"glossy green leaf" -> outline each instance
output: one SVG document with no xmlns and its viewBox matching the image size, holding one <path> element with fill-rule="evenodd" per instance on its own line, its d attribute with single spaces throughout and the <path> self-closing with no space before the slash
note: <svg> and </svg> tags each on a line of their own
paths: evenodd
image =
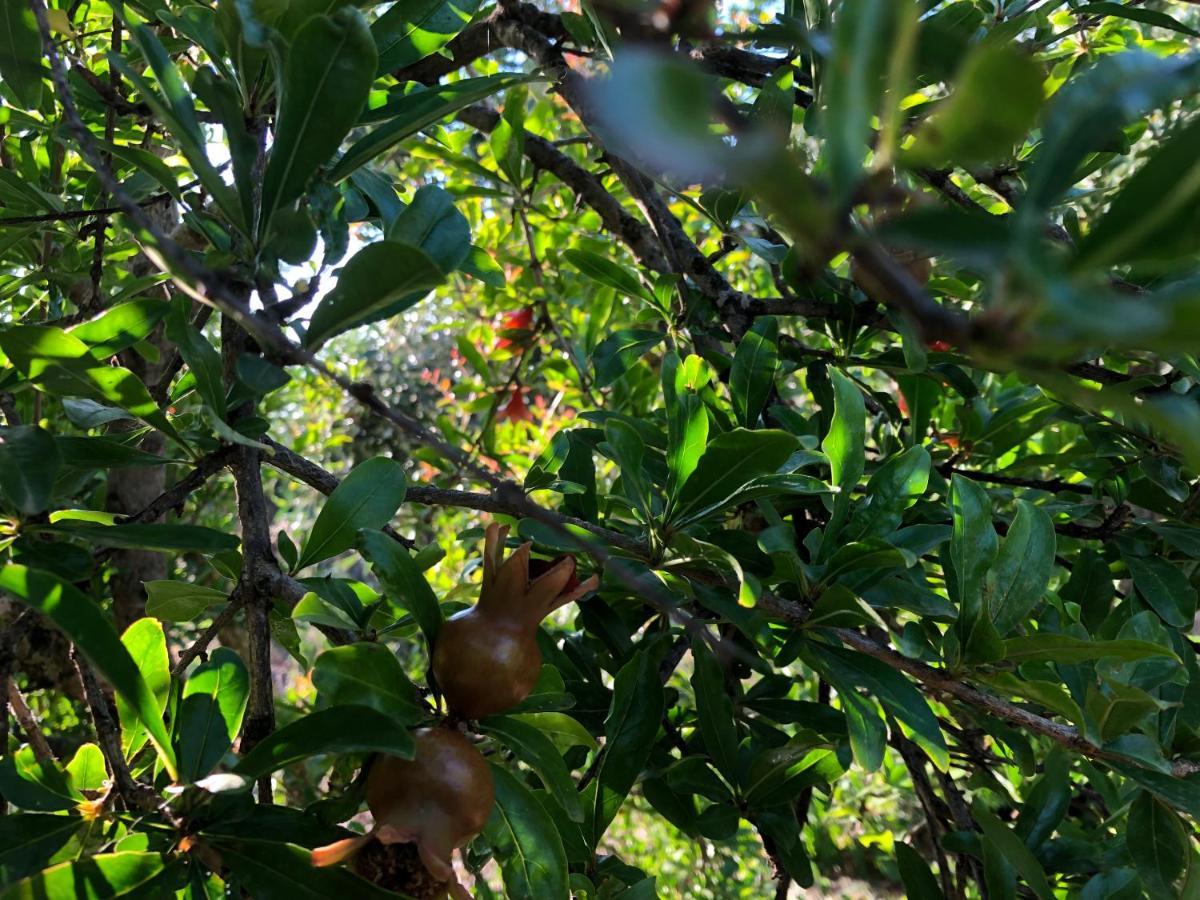
<svg viewBox="0 0 1200 900">
<path fill-rule="evenodd" d="M 211 588 L 184 582 L 165 580 L 143 582 L 147 594 L 146 613 L 163 621 L 174 622 L 187 622 L 196 619 L 212 606 L 226 602 L 228 598 L 225 592 Z"/>
<path fill-rule="evenodd" d="M 573 822 L 584 822 L 584 811 L 571 774 L 554 742 L 534 726 L 513 717 L 500 716 L 486 719 L 480 727 L 511 750 L 519 760 L 532 768 L 537 774 L 545 788 Z"/>
<path fill-rule="evenodd" d="M 384 591 L 392 601 L 412 614 L 425 636 L 429 647 L 433 646 L 442 621 L 442 612 L 437 598 L 416 562 L 407 549 L 383 532 L 364 529 L 359 533 L 358 546 L 364 557 L 370 561 Z"/>
<path fill-rule="evenodd" d="M 1143 640 L 1124 640 L 1088 641 L 1066 635 L 1043 632 L 1010 639 L 1004 641 L 1005 659 L 1019 665 L 1031 662 L 1054 662 L 1067 664 L 1104 659 L 1137 660 L 1156 656 L 1177 659 L 1169 647 Z"/>
<path fill-rule="evenodd" d="M 1130 807 L 1125 830 L 1126 847 L 1144 882 L 1153 892 L 1169 897 L 1173 892 L 1172 885 L 1188 865 L 1193 856 L 1191 835 L 1177 814 L 1147 791 L 1142 791 L 1133 801 Z"/>
<path fill-rule="evenodd" d="M 4 26 L 0 33 L 0 78 L 13 93 L 20 104 L 28 110 L 35 110 L 41 105 L 43 72 L 42 62 L 43 52 L 41 39 L 35 17 L 31 8 L 14 0 L 5 0 L 2 13 Z"/>
<path fill-rule="evenodd" d="M 267 774 L 293 762 L 323 753 L 359 753 L 380 752 L 411 759 L 414 751 L 413 739 L 403 726 L 374 708 L 356 705 L 343 705 L 316 711 L 278 729 L 257 745 L 237 763 L 233 771 L 251 778 Z"/>
<path fill-rule="evenodd" d="M 72 898 L 76 900 L 105 900 L 118 897 L 149 896 L 161 887 L 151 888 L 150 884 L 163 873 L 167 861 L 161 854 L 148 852 L 120 852 L 95 854 L 75 861 L 64 862 L 5 887 L 0 893 L 0 900 L 40 900 L 44 898 Z"/>
<path fill-rule="evenodd" d="M 1139 594 L 1167 625 L 1174 627 L 1190 626 L 1197 607 L 1197 592 L 1180 569 L 1168 561 L 1158 558 L 1127 557 L 1125 560 Z"/>
<path fill-rule="evenodd" d="M 719 506 L 756 478 L 777 472 L 800 445 L 795 437 L 783 431 L 736 429 L 716 436 L 708 445 L 681 490 L 674 514 L 674 518 L 681 518 Z"/>
<path fill-rule="evenodd" d="M 572 248 L 565 251 L 563 255 L 566 260 L 588 278 L 606 287 L 610 287 L 627 296 L 644 300 L 649 303 L 657 305 L 653 295 L 631 271 L 597 253 L 580 248 Z"/>
<path fill-rule="evenodd" d="M 170 305 L 159 298 L 143 297 L 115 305 L 95 318 L 68 329 L 68 334 L 80 340 L 88 346 L 93 356 L 101 360 L 113 356 L 147 338 L 168 313 Z"/>
<path fill-rule="evenodd" d="M 45 511 L 49 506 L 62 459 L 55 437 L 40 427 L 31 425 L 0 428 L 0 490 L 12 505 L 22 514 L 31 515 Z"/>
<path fill-rule="evenodd" d="M 171 777 L 176 777 L 175 755 L 169 741 L 158 701 L 124 645 L 97 605 L 84 594 L 51 574 L 10 563 L 0 570 L 0 587 L 48 617 L 76 644 L 96 669 L 135 711 Z"/>
<path fill-rule="evenodd" d="M 835 369 L 831 374 L 834 399 L 833 415 L 829 430 L 822 443 L 822 449 L 828 459 L 831 470 L 831 482 L 838 492 L 834 500 L 833 511 L 824 533 L 821 556 L 828 555 L 848 515 L 852 498 L 851 492 L 861 478 L 865 468 L 865 407 L 861 391 L 855 383 Z"/>
<path fill-rule="evenodd" d="M 739 423 L 746 428 L 754 428 L 774 386 L 774 379 L 779 366 L 778 342 L 778 322 L 773 316 L 764 316 L 756 319 L 752 327 L 742 338 L 737 347 L 729 377 L 730 394 Z"/>
<path fill-rule="evenodd" d="M 507 770 L 493 764 L 491 768 L 496 790 L 496 806 L 483 835 L 491 845 L 500 864 L 507 896 L 524 900 L 555 900 L 569 895 L 566 856 L 558 831 L 553 821 L 529 790 Z"/>
<path fill-rule="evenodd" d="M 195 380 L 196 388 L 204 402 L 223 419 L 226 412 L 226 390 L 220 353 L 189 320 L 190 303 L 181 303 L 174 306 L 167 322 L 166 335 L 175 345 Z"/>
<path fill-rule="evenodd" d="M 37 872 L 46 866 L 53 855 L 62 848 L 81 827 L 82 819 L 76 816 L 33 813 L 11 813 L 0 818 L 0 881 L 9 884 Z"/>
<path fill-rule="evenodd" d="M 121 642 L 126 648 L 155 699 L 160 715 L 165 710 L 171 681 L 170 662 L 165 634 L 160 623 L 152 618 L 142 618 L 130 625 L 121 636 Z M 131 757 L 145 742 L 147 737 L 136 710 L 119 694 L 116 699 L 118 716 L 122 731 L 122 746 L 127 757 Z"/>
<path fill-rule="evenodd" d="M 900 525 L 904 511 L 912 506 L 925 492 L 928 486 L 931 464 L 930 456 L 924 447 L 916 446 L 894 456 L 877 469 L 868 482 L 862 499 L 856 506 L 847 529 L 846 537 L 858 540 L 867 537 L 882 537 L 892 532 Z"/>
<path fill-rule="evenodd" d="M 659 656 L 649 650 L 641 650 L 620 669 L 614 682 L 611 703 L 604 726 L 605 743 L 595 781 L 594 805 L 590 817 L 592 821 L 592 845 L 598 843 L 638 778 L 650 752 L 652 743 L 659 729 L 665 701 L 662 684 L 657 669 Z"/>
<path fill-rule="evenodd" d="M 1004 858 L 1017 872 L 1040 900 L 1053 900 L 1054 894 L 1041 865 L 1020 839 L 991 812 L 977 802 L 972 806 L 972 815 L 982 830 L 984 836 L 995 845 Z"/>
<path fill-rule="evenodd" d="M 739 784 L 738 736 L 732 700 L 727 691 L 725 673 L 711 650 L 704 641 L 697 638 L 692 641 L 693 672 L 691 683 L 695 695 L 700 734 L 703 738 L 705 749 L 728 782 L 735 785 Z"/>
<path fill-rule="evenodd" d="M 73 788 L 78 791 L 100 791 L 104 787 L 108 774 L 104 757 L 98 745 L 94 743 L 86 743 L 78 747 L 66 767 Z"/>
<path fill-rule="evenodd" d="M 279 78 L 282 97 L 269 159 L 263 177 L 259 234 L 265 236 L 276 213 L 303 194 L 316 169 L 328 161 L 357 120 L 365 104 L 376 70 L 376 47 L 364 15 L 351 6 L 342 6 L 329 16 L 313 16 L 299 29 L 288 48 L 287 59 Z"/>
<path fill-rule="evenodd" d="M 318 699 L 323 705 L 334 706 L 353 704 L 372 707 L 401 724 L 409 725 L 418 723 L 424 714 L 418 705 L 415 688 L 408 679 L 395 654 L 384 645 L 375 643 L 356 643 L 327 650 L 316 658 L 310 677 L 318 693 Z"/>
<path fill-rule="evenodd" d="M 998 633 L 1004 635 L 1020 623 L 1042 598 L 1047 588 L 1054 563 L 1056 543 L 1052 520 L 1046 512 L 1025 501 L 1018 501 L 1016 514 L 994 560 L 984 579 L 983 593 L 989 614 Z"/>
<path fill-rule="evenodd" d="M 213 651 L 207 660 L 190 673 L 183 687 L 179 709 L 178 738 L 180 777 L 185 783 L 192 783 L 209 774 L 231 748 L 234 739 L 240 730 L 249 696 L 249 675 L 239 656 L 232 650 L 222 647 Z"/>
<path fill-rule="evenodd" d="M 833 646 L 820 646 L 813 644 L 812 649 L 816 664 L 835 675 L 839 683 L 850 684 L 863 688 L 869 696 L 880 702 L 891 714 L 912 730 L 912 739 L 924 749 L 934 764 L 943 771 L 948 771 L 950 759 L 939 722 L 921 692 L 901 673 L 884 663 L 860 653 Z"/>
<path fill-rule="evenodd" d="M 645 329 L 618 329 L 598 344 L 592 352 L 592 356 L 597 387 L 608 387 L 619 379 L 644 355 L 664 340 L 665 336 L 662 332 Z"/>
<path fill-rule="evenodd" d="M 131 371 L 121 367 L 104 365 L 92 355 L 84 342 L 53 326 L 21 325 L 0 330 L 0 346 L 13 364 L 31 381 L 55 396 L 72 398 L 79 397 L 119 407 L 159 429 L 177 441 L 183 441 L 160 410 L 143 382 Z"/>
<path fill-rule="evenodd" d="M 330 179 L 335 182 L 344 179 L 403 140 L 416 134 L 436 122 L 492 95 L 534 78 L 522 73 L 500 73 L 399 93 L 382 106 L 364 113 L 361 122 L 383 122 L 353 144 L 332 168 Z"/>
<path fill-rule="evenodd" d="M 978 484 L 956 473 L 952 479 L 950 503 L 953 520 L 953 532 L 950 545 L 950 555 L 953 562 L 959 594 L 959 617 L 956 626 L 960 659 L 974 661 L 983 661 L 996 658 L 1001 651 L 996 631 L 988 616 L 983 590 L 984 576 L 998 553 L 998 539 L 991 520 L 991 503 L 986 491 Z"/>
<path fill-rule="evenodd" d="M 944 900 L 944 895 L 938 882 L 928 864 L 919 852 L 906 843 L 897 843 L 895 847 L 899 872 L 905 888 L 906 895 L 909 900 Z"/>
<path fill-rule="evenodd" d="M 56 525 L 47 527 L 46 531 L 85 540 L 97 546 L 153 550 L 167 553 L 186 552 L 213 554 L 237 549 L 240 541 L 236 535 L 197 525 L 149 524 L 105 525 L 79 521 L 60 520 Z"/>
<path fill-rule="evenodd" d="M 385 74 L 412 64 L 440 50 L 465 28 L 480 5 L 480 0 L 402 0 L 393 6 L 372 25 L 372 34 L 379 49 L 378 74 Z"/>
<path fill-rule="evenodd" d="M 368 321 L 403 298 L 415 296 L 419 299 L 425 292 L 442 283 L 445 276 L 435 260 L 421 249 L 397 241 L 385 240 L 368 245 L 356 253 L 341 270 L 335 288 L 322 299 L 313 313 L 305 339 L 306 346 L 315 347 L 332 337 Z"/>
<path fill-rule="evenodd" d="M 296 570 L 332 557 L 353 548 L 359 529 L 379 529 L 392 518 L 404 500 L 407 484 L 403 468 L 399 462 L 385 457 L 376 457 L 357 465 L 328 497 L 303 545 Z"/>
</svg>

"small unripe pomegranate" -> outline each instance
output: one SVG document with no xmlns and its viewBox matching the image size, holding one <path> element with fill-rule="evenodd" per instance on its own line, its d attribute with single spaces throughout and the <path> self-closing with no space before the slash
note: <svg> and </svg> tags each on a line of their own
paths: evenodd
<svg viewBox="0 0 1200 900">
<path fill-rule="evenodd" d="M 451 712 L 464 718 L 480 718 L 505 712 L 523 700 L 535 688 L 541 668 L 541 654 L 536 641 L 537 627 L 553 611 L 581 597 L 599 585 L 594 575 L 581 584 L 577 579 L 575 558 L 567 555 L 550 562 L 531 579 L 531 543 L 522 544 L 506 561 L 502 558 L 509 527 L 492 523 L 486 531 L 483 579 L 479 602 L 472 608 L 456 614 L 443 625 L 437 637 L 432 660 L 433 671 Z"/>
<path fill-rule="evenodd" d="M 454 850 L 474 838 L 488 821 L 494 802 L 494 784 L 487 762 L 470 741 L 458 731 L 435 726 L 414 731 L 415 751 L 412 761 L 384 755 L 376 758 L 367 774 L 366 801 L 376 823 L 369 835 L 348 839 L 311 851 L 314 866 L 334 865 L 351 857 L 372 839 L 384 844 L 415 843 L 422 863 L 436 880 L 447 882 L 448 889 L 457 896 L 464 895 L 454 875 L 451 859 Z"/>
</svg>

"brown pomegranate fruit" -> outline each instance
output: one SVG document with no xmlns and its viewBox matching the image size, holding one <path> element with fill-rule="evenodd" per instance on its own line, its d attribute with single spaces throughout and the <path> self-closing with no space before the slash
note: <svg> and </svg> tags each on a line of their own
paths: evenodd
<svg viewBox="0 0 1200 900">
<path fill-rule="evenodd" d="M 465 896 L 455 877 L 451 859 L 454 850 L 475 837 L 488 821 L 494 802 L 494 784 L 487 762 L 471 742 L 461 733 L 441 726 L 416 730 L 414 759 L 406 760 L 386 755 L 377 757 L 368 771 L 365 799 L 376 823 L 369 834 L 341 841 L 312 851 L 312 861 L 315 866 L 330 866 L 352 858 L 373 840 L 382 844 L 415 843 L 422 864 L 436 881 L 445 883 L 454 896 Z"/>
<path fill-rule="evenodd" d="M 576 576 L 576 561 L 569 555 L 557 558 L 531 579 L 531 543 L 522 544 L 507 560 L 502 559 L 509 527 L 491 523 L 486 532 L 482 589 L 476 606 L 452 616 L 441 628 L 433 651 L 432 668 L 450 711 L 457 716 L 475 719 L 506 712 L 525 698 L 535 687 L 541 667 L 541 654 L 536 641 L 537 627 L 553 611 L 585 595 L 599 584 L 595 575 L 580 584 Z"/>
</svg>

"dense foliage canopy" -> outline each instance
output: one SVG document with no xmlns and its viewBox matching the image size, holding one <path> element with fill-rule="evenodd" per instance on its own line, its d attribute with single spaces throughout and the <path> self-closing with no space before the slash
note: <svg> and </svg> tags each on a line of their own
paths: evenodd
<svg viewBox="0 0 1200 900">
<path fill-rule="evenodd" d="M 0 735 L 0 898 L 461 895 L 533 898 L 758 897 L 850 877 L 908 897 L 1200 897 L 1200 677 L 1195 630 L 1200 553 L 1200 6 L 1181 0 L 779 0 L 582 0 L 561 10 L 539 0 L 4 0 L 0 47 L 0 686 L 9 706 Z"/>
</svg>

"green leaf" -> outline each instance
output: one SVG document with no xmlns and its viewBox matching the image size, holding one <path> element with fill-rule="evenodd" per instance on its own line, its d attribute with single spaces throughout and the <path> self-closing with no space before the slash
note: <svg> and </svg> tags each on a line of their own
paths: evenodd
<svg viewBox="0 0 1200 900">
<path fill-rule="evenodd" d="M 376 71 L 376 46 L 365 18 L 357 9 L 346 4 L 329 16 L 313 16 L 298 30 L 287 52 L 287 59 L 279 78 L 281 96 L 273 143 L 263 178 L 259 236 L 267 234 L 275 213 L 303 194 L 313 173 L 333 155 L 358 118 L 366 102 Z"/>
<path fill-rule="evenodd" d="M 982 830 L 984 837 L 993 843 L 1002 856 L 1024 880 L 1039 900 L 1053 900 L 1054 892 L 1047 880 L 1041 865 L 1021 840 L 992 813 L 977 802 L 972 806 L 972 815 Z"/>
<path fill-rule="evenodd" d="M 1200 138 L 1200 119 L 1195 119 L 1178 128 L 1159 146 L 1153 156 L 1131 177 L 1127 178 L 1106 212 L 1081 244 L 1076 265 L 1079 269 L 1099 269 L 1121 263 L 1143 260 L 1171 260 L 1195 251 L 1198 245 L 1196 234 L 1200 224 L 1196 214 L 1200 193 L 1200 165 L 1195 150 Z"/>
<path fill-rule="evenodd" d="M 717 768 L 731 785 L 739 784 L 738 735 L 733 704 L 726 687 L 725 674 L 713 653 L 704 641 L 697 637 L 692 640 L 693 672 L 691 682 L 695 696 L 698 722 L 705 749 Z"/>
<path fill-rule="evenodd" d="M 834 195 L 833 202 L 839 204 L 846 200 L 860 177 L 868 143 L 872 134 L 872 117 L 879 112 L 885 87 L 885 78 L 896 25 L 896 4 L 889 0 L 846 0 L 839 6 L 833 36 L 833 54 L 822 68 L 824 104 L 820 112 L 821 131 L 825 139 L 825 154 Z"/>
<path fill-rule="evenodd" d="M 895 847 L 898 867 L 901 879 L 904 885 L 906 896 L 911 900 L 944 900 L 944 895 L 938 882 L 928 864 L 916 850 L 906 843 L 897 843 Z"/>
<path fill-rule="evenodd" d="M 340 271 L 336 286 L 321 300 L 313 314 L 304 341 L 306 347 L 315 347 L 332 337 L 368 321 L 403 298 L 415 296 L 418 301 L 425 292 L 442 283 L 445 276 L 435 260 L 421 249 L 398 241 L 384 240 L 369 245 L 358 251 Z"/>
<path fill-rule="evenodd" d="M 24 515 L 33 515 L 45 511 L 50 505 L 55 483 L 62 461 L 59 449 L 54 436 L 36 425 L 0 427 L 0 489 L 15 508 Z"/>
<path fill-rule="evenodd" d="M 1118 17 L 1171 30 L 1194 37 L 1200 37 L 1200 33 L 1164 12 L 1156 10 L 1142 9 L 1138 7 L 1115 2 L 1091 2 L 1075 8 L 1075 14 L 1084 15 L 1097 15 Z"/>
<path fill-rule="evenodd" d="M 491 768 L 496 790 L 496 804 L 491 818 L 485 827 L 484 836 L 492 846 L 501 867 L 507 896 L 519 900 L 556 900 L 569 896 L 566 855 L 555 823 L 530 791 L 507 770 L 493 764 Z"/>
<path fill-rule="evenodd" d="M 605 743 L 595 781 L 594 805 L 591 812 L 592 826 L 591 843 L 595 847 L 617 813 L 639 776 L 648 758 L 663 715 L 665 700 L 663 688 L 658 672 L 659 654 L 644 648 L 619 670 L 614 681 L 612 699 L 604 727 Z"/>
<path fill-rule="evenodd" d="M 196 619 L 212 606 L 226 602 L 228 598 L 226 593 L 215 589 L 178 581 L 161 580 L 143 582 L 147 594 L 146 613 L 163 621 L 174 622 L 187 622 Z"/>
<path fill-rule="evenodd" d="M 914 446 L 891 458 L 876 470 L 867 483 L 862 499 L 855 508 L 845 538 L 859 540 L 870 537 L 883 537 L 896 530 L 902 522 L 903 512 L 914 504 L 927 490 L 932 458 L 923 446 Z"/>
<path fill-rule="evenodd" d="M 330 649 L 318 656 L 310 676 L 322 705 L 337 706 L 353 704 L 372 707 L 400 724 L 411 725 L 420 721 L 424 713 L 416 701 L 416 693 L 394 653 L 384 645 L 376 643 L 357 643 Z"/>
<path fill-rule="evenodd" d="M 370 707 L 355 705 L 343 705 L 313 712 L 275 731 L 255 747 L 238 762 L 233 771 L 251 778 L 256 778 L 274 771 L 293 762 L 323 753 L 358 753 L 383 752 L 411 760 L 414 750 L 413 739 L 405 728 L 390 717 Z"/>
<path fill-rule="evenodd" d="M 1116 659 L 1128 661 L 1160 656 L 1178 660 L 1169 647 L 1142 640 L 1128 640 L 1088 641 L 1066 635 L 1042 632 L 1003 641 L 1005 650 L 1004 659 L 1019 665 L 1032 662 L 1051 662 L 1067 664 L 1105 659 Z"/>
<path fill-rule="evenodd" d="M 1014 830 L 1024 843 L 1035 853 L 1051 836 L 1068 811 L 1072 794 L 1072 786 L 1070 780 L 1070 764 L 1065 752 L 1060 748 L 1054 750 L 1046 757 L 1042 773 L 1025 795 L 1017 823 Z"/>
<path fill-rule="evenodd" d="M 108 775 L 103 754 L 97 744 L 85 743 L 79 747 L 66 767 L 73 788 L 78 791 L 98 791 L 103 788 Z"/>
<path fill-rule="evenodd" d="M 1189 55 L 1160 57 L 1139 49 L 1103 56 L 1089 70 L 1074 78 L 1056 96 L 1046 118 L 1041 143 L 1029 170 L 1025 200 L 1019 213 L 1026 229 L 1031 233 L 1037 228 L 1039 236 L 1045 210 L 1083 174 L 1079 166 L 1086 156 L 1104 146 L 1129 122 L 1195 88 L 1200 78 L 1200 61 Z"/>
<path fill-rule="evenodd" d="M 184 442 L 160 410 L 144 384 L 132 371 L 121 367 L 104 365 L 91 354 L 86 343 L 53 326 L 21 325 L 0 330 L 0 346 L 13 364 L 31 381 L 50 393 L 62 397 L 82 397 L 98 402 L 117 406 L 161 430 L 179 443 Z"/>
<path fill-rule="evenodd" d="M 1173 894 L 1172 886 L 1188 864 L 1193 855 L 1190 835 L 1177 814 L 1147 791 L 1141 791 L 1131 804 L 1125 830 L 1126 847 L 1144 883 L 1160 896 L 1169 896 Z"/>
<path fill-rule="evenodd" d="M 1177 628 L 1190 626 L 1197 607 L 1197 592 L 1179 568 L 1164 559 L 1135 557 L 1124 557 L 1139 594 L 1167 625 Z"/>
<path fill-rule="evenodd" d="M 258 840 L 206 835 L 205 839 L 213 844 L 223 862 L 256 900 L 327 900 L 334 897 L 361 900 L 395 900 L 396 894 L 355 875 L 346 867 L 315 868 L 311 863 L 311 851 L 307 848 L 275 840 Z"/>
<path fill-rule="evenodd" d="M 1024 500 L 1018 501 L 1016 514 L 992 564 L 985 576 L 983 591 L 991 619 L 998 633 L 1003 636 L 1022 621 L 1041 599 L 1046 590 L 1054 564 L 1056 540 L 1052 522 L 1048 513 Z"/>
<path fill-rule="evenodd" d="M 13 92 L 19 104 L 27 110 L 34 111 L 41 105 L 43 70 L 42 64 L 43 50 L 40 34 L 32 8 L 15 0 L 6 0 L 2 10 L 3 27 L 0 31 L 0 77 L 5 85 Z"/>
<path fill-rule="evenodd" d="M 226 414 L 226 390 L 224 382 L 221 355 L 189 321 L 190 302 L 179 302 L 174 305 L 166 327 L 166 335 L 175 345 L 195 380 L 196 388 L 205 403 L 223 419 Z"/>
<path fill-rule="evenodd" d="M 847 683 L 863 688 L 867 694 L 877 700 L 893 715 L 912 730 L 913 740 L 925 750 L 934 764 L 942 771 L 948 771 L 949 755 L 938 721 L 921 692 L 902 674 L 881 661 L 838 647 L 813 644 L 810 651 L 815 655 L 817 665 L 833 674 L 843 684 Z"/>
<path fill-rule="evenodd" d="M 237 653 L 223 646 L 213 651 L 208 660 L 192 671 L 183 687 L 180 704 L 178 734 L 180 777 L 185 783 L 192 783 L 208 775 L 230 749 L 241 727 L 249 695 L 249 674 Z"/>
<path fill-rule="evenodd" d="M 405 93 L 396 93 L 383 107 L 366 111 L 360 122 L 385 122 L 356 141 L 335 164 L 330 174 L 330 180 L 336 183 L 382 155 L 396 144 L 448 116 L 516 84 L 536 80 L 536 76 L 519 73 L 500 73 L 493 75 L 467 79 L 428 88 L 404 86 Z"/>
<path fill-rule="evenodd" d="M 500 716 L 487 719 L 481 723 L 482 730 L 496 738 L 513 752 L 517 758 L 532 768 L 551 795 L 562 807 L 572 822 L 584 822 L 584 811 L 570 771 L 552 740 L 535 727 L 516 718 Z"/>
<path fill-rule="evenodd" d="M 43 868 L 54 854 L 60 850 L 80 828 L 83 823 L 80 817 L 32 813 L 11 813 L 0 818 L 0 882 L 10 884 Z"/>
<path fill-rule="evenodd" d="M 0 587 L 48 617 L 75 643 L 96 669 L 136 712 L 172 779 L 177 775 L 174 752 L 171 746 L 156 697 L 141 675 L 135 662 L 97 605 L 80 591 L 51 574 L 10 563 L 0 570 Z"/>
<path fill-rule="evenodd" d="M 479 7 L 481 0 L 402 0 L 395 4 L 372 25 L 372 33 L 379 52 L 377 72 L 381 75 L 406 67 L 440 50 L 465 28 Z"/>
<path fill-rule="evenodd" d="M 160 714 L 165 710 L 171 683 L 170 664 L 165 634 L 160 623 L 150 618 L 142 618 L 131 624 L 121 636 L 121 642 L 125 646 L 154 697 Z M 147 737 L 136 710 L 118 694 L 116 701 L 119 720 L 121 726 L 123 750 L 127 758 L 131 758 L 145 743 Z"/>
<path fill-rule="evenodd" d="M 1014 43 L 991 41 L 977 46 L 964 61 L 950 98 L 942 103 L 935 114 L 918 128 L 913 143 L 902 156 L 909 165 L 942 167 L 948 164 L 967 166 L 1010 157 L 1014 146 L 1024 140 L 1043 104 L 1042 70 L 1031 54 Z"/>
<path fill-rule="evenodd" d="M 614 289 L 623 295 L 643 300 L 655 306 L 659 305 L 654 296 L 630 270 L 597 253 L 579 248 L 570 248 L 563 253 L 564 258 L 588 278 L 600 284 Z"/>
<path fill-rule="evenodd" d="M 510 89 L 506 96 L 501 117 L 489 137 L 489 145 L 496 162 L 511 184 L 519 188 L 524 181 L 525 108 L 528 98 L 528 90 L 523 84 Z"/>
<path fill-rule="evenodd" d="M 950 501 L 953 523 L 950 551 L 959 592 L 959 616 L 956 626 L 959 660 L 978 662 L 996 658 L 1000 652 L 998 636 L 987 615 L 983 593 L 984 576 L 998 553 L 998 539 L 991 520 L 991 503 L 986 491 L 968 478 L 955 473 L 952 478 Z"/>
<path fill-rule="evenodd" d="M 204 188 L 231 223 L 245 234 L 248 224 L 242 218 L 241 209 L 232 191 L 209 160 L 206 151 L 206 141 L 198 120 L 191 95 L 184 84 L 177 67 L 149 25 L 140 24 L 130 28 L 130 36 L 154 72 L 161 94 L 121 56 L 115 53 L 109 53 L 109 65 L 115 68 L 134 85 L 142 99 L 179 144 L 179 148 Z"/>
<path fill-rule="evenodd" d="M 209 555 L 237 549 L 240 541 L 236 535 L 197 525 L 139 524 L 104 525 L 79 521 L 60 520 L 56 525 L 45 527 L 46 532 L 83 539 L 98 546 L 150 550 L 168 553 L 193 552 Z"/>
<path fill-rule="evenodd" d="M 84 342 L 96 358 L 103 359 L 113 356 L 147 338 L 172 307 L 159 298 L 144 297 L 115 305 L 93 319 L 70 328 L 68 334 Z"/>
<path fill-rule="evenodd" d="M 465 216 L 455 207 L 452 197 L 448 192 L 434 185 L 424 185 L 416 191 L 411 201 L 389 226 L 386 239 L 422 249 L 446 274 L 455 271 L 470 253 L 470 227 Z"/>
<path fill-rule="evenodd" d="M 423 633 L 430 649 L 434 646 L 442 620 L 442 613 L 438 600 L 420 568 L 407 549 L 385 533 L 364 528 L 359 534 L 358 546 L 364 557 L 370 561 L 384 591 L 393 602 L 410 612 Z"/>
<path fill-rule="evenodd" d="M 385 457 L 376 457 L 357 465 L 328 497 L 304 543 L 296 571 L 353 548 L 359 529 L 378 529 L 389 522 L 404 500 L 407 484 L 403 469 L 399 462 Z"/>
<path fill-rule="evenodd" d="M 739 424 L 747 428 L 754 428 L 774 386 L 774 379 L 779 366 L 778 342 L 778 322 L 772 315 L 755 318 L 754 324 L 739 342 L 730 371 L 729 380 L 730 395 Z"/>
<path fill-rule="evenodd" d="M 0 894 L 0 900 L 39 900 L 43 898 L 72 898 L 76 900 L 101 900 L 135 895 L 145 897 L 158 892 L 150 890 L 150 883 L 161 875 L 165 867 L 164 857 L 160 853 L 140 852 L 120 852 L 94 855 L 74 861 L 61 863 L 6 887 Z"/>
<path fill-rule="evenodd" d="M 598 344 L 593 351 L 592 356 L 597 387 L 608 387 L 622 377 L 643 355 L 663 341 L 665 336 L 662 332 L 643 329 L 618 329 Z"/>
<path fill-rule="evenodd" d="M 865 407 L 861 391 L 853 381 L 837 370 L 832 370 L 831 376 L 834 398 L 833 417 L 828 431 L 822 443 L 822 449 L 829 461 L 831 472 L 831 483 L 838 490 L 829 522 L 825 527 L 820 556 L 828 556 L 850 510 L 852 489 L 857 485 L 865 470 Z"/>
<path fill-rule="evenodd" d="M 799 441 L 792 435 L 780 430 L 763 430 L 751 431 L 739 428 L 719 435 L 709 443 L 681 490 L 672 518 L 676 520 L 719 506 L 755 479 L 776 473 L 799 447 Z"/>
</svg>

